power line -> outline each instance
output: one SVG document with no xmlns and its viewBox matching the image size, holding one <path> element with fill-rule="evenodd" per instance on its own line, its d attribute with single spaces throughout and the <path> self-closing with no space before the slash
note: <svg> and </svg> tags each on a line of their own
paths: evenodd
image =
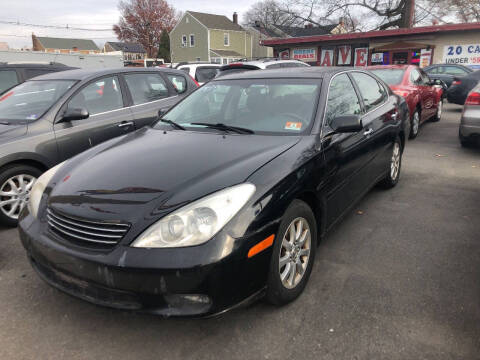
<svg viewBox="0 0 480 360">
<path fill-rule="evenodd" d="M 20 22 L 0 20 L 0 24 L 4 24 L 18 26 L 23 26 L 44 28 L 55 29 L 69 30 L 90 31 L 100 32 L 103 31 L 112 31 L 112 28 L 106 29 L 92 29 L 86 28 L 72 27 L 67 24 L 65 26 L 57 25 L 44 25 L 40 24 L 22 23 Z"/>
</svg>

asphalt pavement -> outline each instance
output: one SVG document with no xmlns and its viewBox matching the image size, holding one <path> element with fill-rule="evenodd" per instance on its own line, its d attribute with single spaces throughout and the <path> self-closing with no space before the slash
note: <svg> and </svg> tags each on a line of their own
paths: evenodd
<svg viewBox="0 0 480 360">
<path fill-rule="evenodd" d="M 387 191 L 376 189 L 369 193 L 331 234 L 320 244 L 311 278 L 304 293 L 297 301 L 283 308 L 277 308 L 262 302 L 210 319 L 168 319 L 113 310 L 95 306 L 64 294 L 52 288 L 39 279 L 29 265 L 15 229 L 0 228 L 0 359 L 326 359 L 431 359 L 480 360 L 480 150 L 461 148 L 458 139 L 458 127 L 461 111 L 459 106 L 447 105 L 441 122 L 424 124 L 417 139 L 407 143 L 400 182 L 396 188 Z"/>
</svg>

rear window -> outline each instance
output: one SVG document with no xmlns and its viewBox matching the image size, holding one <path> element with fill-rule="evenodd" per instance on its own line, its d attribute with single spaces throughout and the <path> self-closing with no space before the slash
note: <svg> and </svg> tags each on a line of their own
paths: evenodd
<svg viewBox="0 0 480 360">
<path fill-rule="evenodd" d="M 219 71 L 219 67 L 198 67 L 196 70 L 195 77 L 196 81 L 202 83 L 207 82 L 213 79 L 217 75 Z"/>
<path fill-rule="evenodd" d="M 17 75 L 15 70 L 0 70 L 0 93 L 1 93 L 17 84 L 18 82 Z"/>
<path fill-rule="evenodd" d="M 255 70 L 259 70 L 259 68 L 257 67 L 252 66 L 246 67 L 236 66 L 234 67 L 229 67 L 221 68 L 218 74 L 220 76 L 221 76 L 233 73 L 239 73 L 247 71 Z"/>
<path fill-rule="evenodd" d="M 400 69 L 396 69 L 387 68 L 383 69 L 371 69 L 370 71 L 373 73 L 389 85 L 395 85 L 400 84 L 403 78 L 405 71 L 406 70 Z"/>
</svg>

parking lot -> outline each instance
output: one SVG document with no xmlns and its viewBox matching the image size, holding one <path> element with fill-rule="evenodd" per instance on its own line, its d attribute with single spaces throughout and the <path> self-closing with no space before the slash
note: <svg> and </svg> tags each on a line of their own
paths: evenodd
<svg viewBox="0 0 480 360">
<path fill-rule="evenodd" d="M 479 236 L 480 172 L 480 150 L 461 148 L 457 136 L 461 107 L 448 105 L 441 122 L 424 124 L 417 139 L 407 144 L 400 183 L 391 191 L 373 190 L 320 245 L 312 275 L 304 294 L 296 301 L 283 308 L 276 308 L 262 302 L 208 320 L 167 319 L 112 310 L 94 306 L 61 293 L 39 279 L 29 265 L 15 229 L 0 229 L 0 359 L 51 359 L 67 357 L 71 359 L 113 359 L 124 358 L 147 359 L 242 359 L 246 358 L 287 359 L 480 359 L 480 240 Z"/>
</svg>

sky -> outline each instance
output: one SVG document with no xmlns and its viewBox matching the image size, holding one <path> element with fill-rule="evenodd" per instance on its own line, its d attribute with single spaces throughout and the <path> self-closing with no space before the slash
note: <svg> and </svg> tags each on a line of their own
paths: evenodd
<svg viewBox="0 0 480 360">
<path fill-rule="evenodd" d="M 107 41 L 114 41 L 116 38 L 111 28 L 118 21 L 120 14 L 117 7 L 119 0 L 1 0 L 0 25 L 0 42 L 7 42 L 10 48 L 20 48 L 24 46 L 32 47 L 31 36 L 33 32 L 38 36 L 81 38 L 93 39 L 100 47 Z M 241 0 L 241 4 L 233 5 L 234 1 L 230 0 L 169 0 L 169 4 L 178 10 L 183 11 L 188 10 L 226 15 L 230 18 L 235 10 L 239 15 L 240 20 L 245 11 L 258 0 Z M 87 31 L 67 29 L 55 29 L 21 25 L 4 24 L 5 21 L 23 24 L 54 25 L 76 27 L 108 31 Z"/>
</svg>

